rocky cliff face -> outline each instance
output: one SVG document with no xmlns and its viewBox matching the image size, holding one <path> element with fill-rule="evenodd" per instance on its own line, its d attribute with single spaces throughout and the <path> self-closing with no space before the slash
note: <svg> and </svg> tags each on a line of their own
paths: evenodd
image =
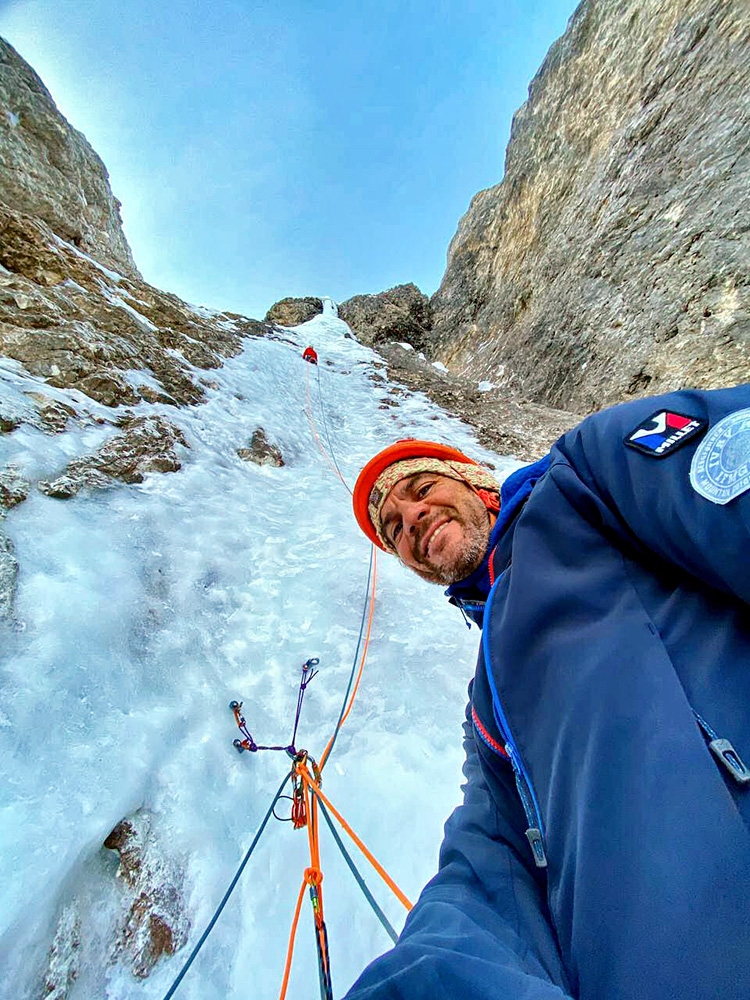
<svg viewBox="0 0 750 1000">
<path fill-rule="evenodd" d="M 138 273 L 122 230 L 120 204 L 111 192 L 106 168 L 83 135 L 72 127 L 59 112 L 39 77 L 8 43 L 0 38 L 0 199 L 19 212 L 36 218 L 47 224 L 59 237 L 98 259 L 102 263 L 137 277 Z"/>
<path fill-rule="evenodd" d="M 63 238 L 42 220 L 12 208 L 6 200 L 10 194 L 0 186 L 0 353 L 23 364 L 29 373 L 44 378 L 52 386 L 75 389 L 108 406 L 137 403 L 142 400 L 175 404 L 199 402 L 205 393 L 193 369 L 211 369 L 239 350 L 242 336 L 266 332 L 262 324 L 231 314 L 196 310 L 170 294 L 149 286 L 134 274 L 113 271 Z"/>
<path fill-rule="evenodd" d="M 323 303 L 321 299 L 316 297 L 305 297 L 299 298 L 289 297 L 276 302 L 268 311 L 265 318 L 266 322 L 288 327 L 295 326 L 308 321 L 317 315 L 323 312 Z"/>
<path fill-rule="evenodd" d="M 515 116 L 503 183 L 476 195 L 450 247 L 446 275 L 432 302 L 434 316 L 429 351 L 453 370 L 518 391 L 525 399 L 586 411 L 632 396 L 690 385 L 713 387 L 750 379 L 750 60 L 750 6 L 743 0 L 584 0 L 532 83 L 528 101 Z"/>
<path fill-rule="evenodd" d="M 11 433 L 26 423 L 51 433 L 63 431 L 69 421 L 111 423 L 117 429 L 97 454 L 79 459 L 70 468 L 51 470 L 51 482 L 24 483 L 13 468 L 0 468 L 0 514 L 25 499 L 33 485 L 57 497 L 72 496 L 82 488 L 99 488 L 113 479 L 136 481 L 149 471 L 170 471 L 181 467 L 174 447 L 185 443 L 164 414 L 132 416 L 127 407 L 155 404 L 165 408 L 201 402 L 212 381 L 202 373 L 239 351 L 243 337 L 267 334 L 271 327 L 237 315 L 197 309 L 145 283 L 136 268 L 120 225 L 119 204 L 110 191 L 105 167 L 84 138 L 63 119 L 39 78 L 8 44 L 0 39 L 0 352 L 5 379 L 0 396 L 0 433 Z M 0 537 L 0 618 L 10 618 L 15 567 L 12 550 Z"/>
<path fill-rule="evenodd" d="M 356 295 L 338 306 L 339 317 L 347 323 L 360 341 L 370 346 L 391 341 L 408 343 L 419 350 L 424 349 L 432 322 L 429 301 L 416 285 L 412 283 L 398 286 L 376 294 Z"/>
<path fill-rule="evenodd" d="M 27 372 L 53 387 L 74 389 L 109 407 L 146 401 L 175 405 L 202 401 L 205 387 L 195 369 L 210 369 L 240 349 L 242 336 L 263 334 L 270 328 L 236 315 L 194 308 L 142 281 L 121 228 L 118 203 L 110 190 L 106 170 L 82 134 L 73 129 L 59 113 L 41 80 L 7 43 L 0 39 L 0 354 L 19 362 Z M 0 399 L 0 428 L 6 432 L 25 419 L 36 420 L 49 401 L 28 397 L 33 406 L 15 413 L 5 413 Z"/>
<path fill-rule="evenodd" d="M 553 442 L 582 419 L 581 415 L 532 403 L 520 401 L 510 391 L 493 391 L 494 387 L 489 381 L 477 383 L 448 371 L 443 364 L 427 362 L 424 354 L 416 351 L 406 343 L 390 343 L 380 344 L 378 350 L 387 365 L 389 392 L 380 407 L 398 407 L 400 398 L 408 392 L 423 392 L 432 400 L 473 427 L 479 441 L 488 448 L 501 455 L 510 455 L 522 461 L 534 461 L 546 455 Z"/>
</svg>

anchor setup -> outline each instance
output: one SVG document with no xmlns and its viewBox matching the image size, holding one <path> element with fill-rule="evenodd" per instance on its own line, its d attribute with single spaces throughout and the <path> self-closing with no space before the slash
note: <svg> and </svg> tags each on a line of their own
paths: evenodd
<svg viewBox="0 0 750 1000">
<path fill-rule="evenodd" d="M 229 707 L 233 711 L 236 723 L 244 739 L 234 739 L 233 744 L 240 753 L 244 751 L 255 752 L 262 750 L 285 751 L 290 757 L 295 757 L 297 753 L 295 743 L 304 695 L 308 685 L 319 672 L 314 669 L 319 663 L 318 657 L 308 658 L 302 666 L 302 675 L 299 686 L 298 699 L 293 732 L 290 744 L 286 746 L 270 746 L 258 745 L 247 728 L 246 720 L 241 713 L 243 702 L 232 701 Z"/>
</svg>

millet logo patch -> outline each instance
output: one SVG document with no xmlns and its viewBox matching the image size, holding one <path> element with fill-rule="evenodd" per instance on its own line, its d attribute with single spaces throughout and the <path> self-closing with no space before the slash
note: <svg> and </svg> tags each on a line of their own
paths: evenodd
<svg viewBox="0 0 750 1000">
<path fill-rule="evenodd" d="M 624 444 L 654 458 L 664 458 L 705 430 L 708 424 L 707 420 L 663 410 L 653 414 L 625 437 Z"/>
</svg>

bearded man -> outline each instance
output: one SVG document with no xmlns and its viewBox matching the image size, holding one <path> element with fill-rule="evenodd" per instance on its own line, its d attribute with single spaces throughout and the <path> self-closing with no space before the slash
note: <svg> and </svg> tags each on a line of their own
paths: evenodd
<svg viewBox="0 0 750 1000">
<path fill-rule="evenodd" d="M 424 889 L 395 947 L 367 967 L 346 1000 L 705 1000 L 750 998 L 750 774 L 742 759 L 750 759 L 750 385 L 713 391 L 683 391 L 624 404 L 590 417 L 558 441 L 547 457 L 498 484 L 490 472 L 454 448 L 431 442 L 404 440 L 378 453 L 361 472 L 354 491 L 354 514 L 367 537 L 427 581 L 448 585 L 447 595 L 483 630 L 479 661 L 470 689 L 465 730 L 464 802 L 447 821 L 437 874 Z"/>
</svg>

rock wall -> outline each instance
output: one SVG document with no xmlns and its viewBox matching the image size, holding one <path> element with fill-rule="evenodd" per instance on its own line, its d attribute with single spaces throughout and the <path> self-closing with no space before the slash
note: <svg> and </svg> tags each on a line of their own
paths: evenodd
<svg viewBox="0 0 750 1000">
<path fill-rule="evenodd" d="M 77 389 L 106 406 L 152 402 L 182 404 L 202 401 L 205 391 L 192 370 L 219 366 L 222 357 L 238 352 L 243 336 L 267 332 L 268 327 L 236 315 L 194 308 L 142 281 L 121 228 L 118 202 L 110 190 L 106 169 L 83 135 L 71 127 L 58 110 L 41 80 L 8 43 L 0 39 L 0 354 L 20 362 L 29 373 L 58 388 Z M 12 430 L 13 424 L 0 411 L 0 430 Z"/>
<path fill-rule="evenodd" d="M 152 471 L 168 472 L 180 468 L 181 435 L 163 413 L 148 414 L 149 404 L 165 409 L 202 402 L 212 384 L 207 372 L 241 349 L 243 337 L 271 334 L 272 327 L 238 315 L 196 308 L 142 281 L 120 226 L 119 204 L 110 190 L 106 170 L 85 139 L 59 113 L 41 80 L 7 43 L 0 39 L 0 388 L 0 435 L 13 433 L 25 423 L 51 434 L 65 430 L 69 422 L 112 424 L 112 435 L 96 454 L 84 456 L 65 469 L 52 469 L 49 481 L 25 482 L 14 468 L 0 466 L 0 624 L 13 622 L 13 600 L 18 567 L 12 547 L 1 529 L 4 514 L 38 488 L 58 498 L 71 497 L 81 489 L 105 488 L 116 480 L 136 482 Z M 140 407 L 137 417 L 127 408 Z"/>
<path fill-rule="evenodd" d="M 195 309 L 135 277 L 114 272 L 60 237 L 48 224 L 0 202 L 0 353 L 23 364 L 27 371 L 58 387 L 76 389 L 109 407 L 140 402 L 193 403 L 204 399 L 204 390 L 190 368 L 210 369 L 221 365 L 221 359 L 240 350 L 241 337 L 266 332 L 262 324 L 236 315 Z"/>
<path fill-rule="evenodd" d="M 750 6 L 746 0 L 584 0 L 530 86 L 528 102 L 515 115 L 503 182 L 476 195 L 451 244 L 446 274 L 432 302 L 434 316 L 428 351 L 457 372 L 515 390 L 522 398 L 584 412 L 624 398 L 691 385 L 710 387 L 750 380 Z"/>
<path fill-rule="evenodd" d="M 37 75 L 6 41 L 0 38 L 0 200 L 18 211 L 47 223 L 58 236 L 97 258 L 102 263 L 136 276 L 138 272 L 122 229 L 119 203 L 110 190 L 106 168 L 83 134 L 74 129 L 58 111 L 51 96 Z"/>
<path fill-rule="evenodd" d="M 360 341 L 370 346 L 390 341 L 407 342 L 420 351 L 425 346 L 432 321 L 429 301 L 416 285 L 410 283 L 392 288 L 380 293 L 355 296 L 338 305 L 338 316 L 347 323 Z"/>
<path fill-rule="evenodd" d="M 299 298 L 289 297 L 276 302 L 268 311 L 265 317 L 265 322 L 287 327 L 295 326 L 311 320 L 314 316 L 323 312 L 323 303 L 321 299 L 316 297 L 305 297 Z"/>
<path fill-rule="evenodd" d="M 534 461 L 546 455 L 554 441 L 582 419 L 581 415 L 515 399 L 512 393 L 494 391 L 491 383 L 476 383 L 450 372 L 440 363 L 429 363 L 424 356 L 405 343 L 391 343 L 380 344 L 378 351 L 386 363 L 389 389 L 379 408 L 397 408 L 406 392 L 423 392 L 438 405 L 457 416 L 473 427 L 478 439 L 483 445 L 499 454 L 512 456 L 522 461 Z"/>
</svg>

